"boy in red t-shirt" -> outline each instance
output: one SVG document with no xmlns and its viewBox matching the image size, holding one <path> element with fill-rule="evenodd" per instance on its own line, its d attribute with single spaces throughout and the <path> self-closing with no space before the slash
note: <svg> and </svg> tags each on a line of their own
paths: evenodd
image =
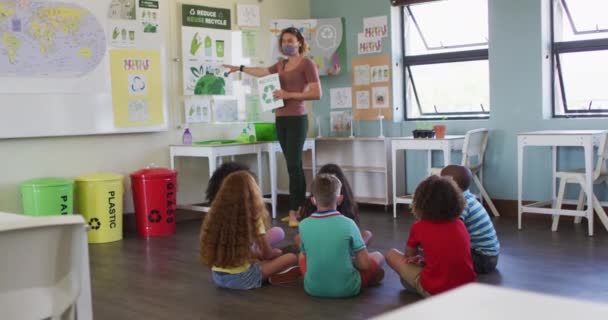
<svg viewBox="0 0 608 320">
<path fill-rule="evenodd" d="M 386 255 L 387 264 L 400 275 L 402 282 L 406 288 L 411 288 L 423 296 L 434 295 L 474 281 L 476 277 L 473 267 L 470 249 L 470 240 L 465 226 L 460 217 L 464 207 L 464 202 L 462 193 L 452 179 L 438 176 L 430 176 L 418 185 L 415 191 L 412 204 L 412 211 L 418 220 L 412 225 L 406 247 L 405 254 L 395 249 L 391 249 Z M 424 256 L 420 255 L 423 250 Z"/>
</svg>

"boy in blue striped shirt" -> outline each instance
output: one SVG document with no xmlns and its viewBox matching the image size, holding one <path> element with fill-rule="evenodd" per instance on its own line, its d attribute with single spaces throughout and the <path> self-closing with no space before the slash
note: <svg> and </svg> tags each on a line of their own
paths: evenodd
<svg viewBox="0 0 608 320">
<path fill-rule="evenodd" d="M 500 247 L 496 232 L 491 220 L 487 212 L 483 206 L 469 190 L 472 179 L 472 173 L 468 168 L 456 165 L 449 165 L 441 170 L 441 176 L 451 176 L 463 192 L 465 200 L 465 209 L 462 214 L 461 218 L 465 224 L 471 240 L 471 251 L 476 274 L 483 274 L 491 272 L 496 269 Z"/>
</svg>

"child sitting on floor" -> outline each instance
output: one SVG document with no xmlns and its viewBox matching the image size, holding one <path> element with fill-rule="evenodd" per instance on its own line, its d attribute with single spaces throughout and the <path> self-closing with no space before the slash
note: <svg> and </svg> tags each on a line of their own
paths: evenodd
<svg viewBox="0 0 608 320">
<path fill-rule="evenodd" d="M 228 175 L 234 172 L 243 170 L 248 172 L 253 175 L 248 166 L 244 164 L 237 162 L 225 162 L 213 172 L 207 184 L 206 194 L 206 198 L 209 204 L 211 204 L 220 188 L 223 181 Z"/>
<path fill-rule="evenodd" d="M 483 206 L 469 190 L 472 178 L 472 173 L 468 168 L 456 165 L 449 165 L 442 169 L 441 176 L 448 176 L 453 178 L 456 183 L 463 192 L 465 203 L 465 208 L 460 217 L 463 221 L 469 234 L 471 243 L 471 251 L 475 272 L 479 274 L 485 274 L 493 271 L 496 269 L 500 247 L 496 232 L 489 215 Z"/>
<path fill-rule="evenodd" d="M 373 235 L 370 230 L 365 230 L 360 228 L 359 210 L 353 194 L 352 189 L 341 168 L 335 164 L 327 164 L 320 168 L 318 174 L 331 174 L 337 177 L 340 181 L 342 185 L 341 190 L 342 200 L 338 203 L 337 210 L 344 216 L 353 220 L 360 230 L 363 239 L 366 245 L 368 245 Z M 299 220 L 301 221 L 317 211 L 317 207 L 312 203 L 312 199 L 310 196 L 305 202 L 299 213 Z M 297 234 L 294 242 L 299 246 L 299 237 Z"/>
<path fill-rule="evenodd" d="M 202 225 L 200 241 L 200 256 L 203 263 L 211 267 L 213 280 L 220 287 L 244 290 L 248 289 L 259 288 L 266 279 L 287 269 L 292 270 L 299 274 L 299 270 L 289 268 L 296 264 L 297 258 L 293 253 L 284 254 L 278 249 L 272 249 L 268 241 L 265 237 L 269 219 L 261 194 L 253 176 L 246 171 L 242 170 L 228 175 L 223 182 Z"/>
<path fill-rule="evenodd" d="M 225 178 L 232 173 L 239 171 L 245 171 L 252 175 L 255 178 L 254 174 L 247 165 L 237 162 L 225 162 L 214 171 L 208 182 L 206 192 L 206 198 L 210 207 Z M 285 238 L 285 233 L 283 229 L 279 227 L 272 227 L 266 231 L 266 238 L 269 245 L 273 247 Z"/>
<path fill-rule="evenodd" d="M 391 249 L 386 255 L 388 265 L 399 274 L 405 287 L 413 289 L 422 296 L 434 295 L 474 281 L 476 277 L 473 267 L 470 249 L 470 241 L 465 225 L 459 217 L 464 208 L 464 201 L 462 193 L 452 179 L 436 176 L 430 176 L 419 184 L 415 191 L 411 207 L 414 215 L 419 219 L 411 227 L 409 237 L 406 244 L 405 254 L 395 249 Z M 422 257 L 420 247 L 425 252 Z"/>
<path fill-rule="evenodd" d="M 304 289 L 311 296 L 337 298 L 357 295 L 363 287 L 378 284 L 384 276 L 384 272 L 381 266 L 384 260 L 383 254 L 376 252 L 369 254 L 358 227 L 353 220 L 345 217 L 336 210 L 337 204 L 343 197 L 340 193 L 341 183 L 337 177 L 327 174 L 318 174 L 312 185 L 313 201 L 317 208 L 317 212 L 301 222 L 299 229 L 301 238 L 300 269 L 304 277 Z"/>
</svg>

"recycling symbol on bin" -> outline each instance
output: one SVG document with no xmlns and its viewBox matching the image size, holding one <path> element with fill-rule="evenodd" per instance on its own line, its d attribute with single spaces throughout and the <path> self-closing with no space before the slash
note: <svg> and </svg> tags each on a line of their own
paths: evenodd
<svg viewBox="0 0 608 320">
<path fill-rule="evenodd" d="M 276 100 L 272 95 L 275 90 L 276 90 L 275 86 L 271 84 L 265 87 L 264 88 L 262 96 L 262 100 L 266 103 L 271 103 Z"/>
<path fill-rule="evenodd" d="M 161 221 L 161 217 L 160 213 L 156 210 L 152 210 L 148 216 L 148 219 L 150 223 L 157 223 Z"/>
<path fill-rule="evenodd" d="M 91 229 L 96 230 L 100 229 L 101 225 L 100 221 L 96 218 L 91 218 L 89 222 Z"/>
</svg>

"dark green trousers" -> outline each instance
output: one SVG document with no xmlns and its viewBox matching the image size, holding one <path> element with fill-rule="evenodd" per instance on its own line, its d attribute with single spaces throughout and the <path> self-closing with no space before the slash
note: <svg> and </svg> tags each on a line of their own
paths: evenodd
<svg viewBox="0 0 608 320">
<path fill-rule="evenodd" d="M 308 129 L 308 118 L 306 114 L 302 116 L 292 116 L 276 117 L 276 124 L 277 136 L 285 157 L 289 176 L 289 210 L 297 210 L 305 199 L 306 191 L 306 184 L 302 161 L 303 147 Z"/>
</svg>

